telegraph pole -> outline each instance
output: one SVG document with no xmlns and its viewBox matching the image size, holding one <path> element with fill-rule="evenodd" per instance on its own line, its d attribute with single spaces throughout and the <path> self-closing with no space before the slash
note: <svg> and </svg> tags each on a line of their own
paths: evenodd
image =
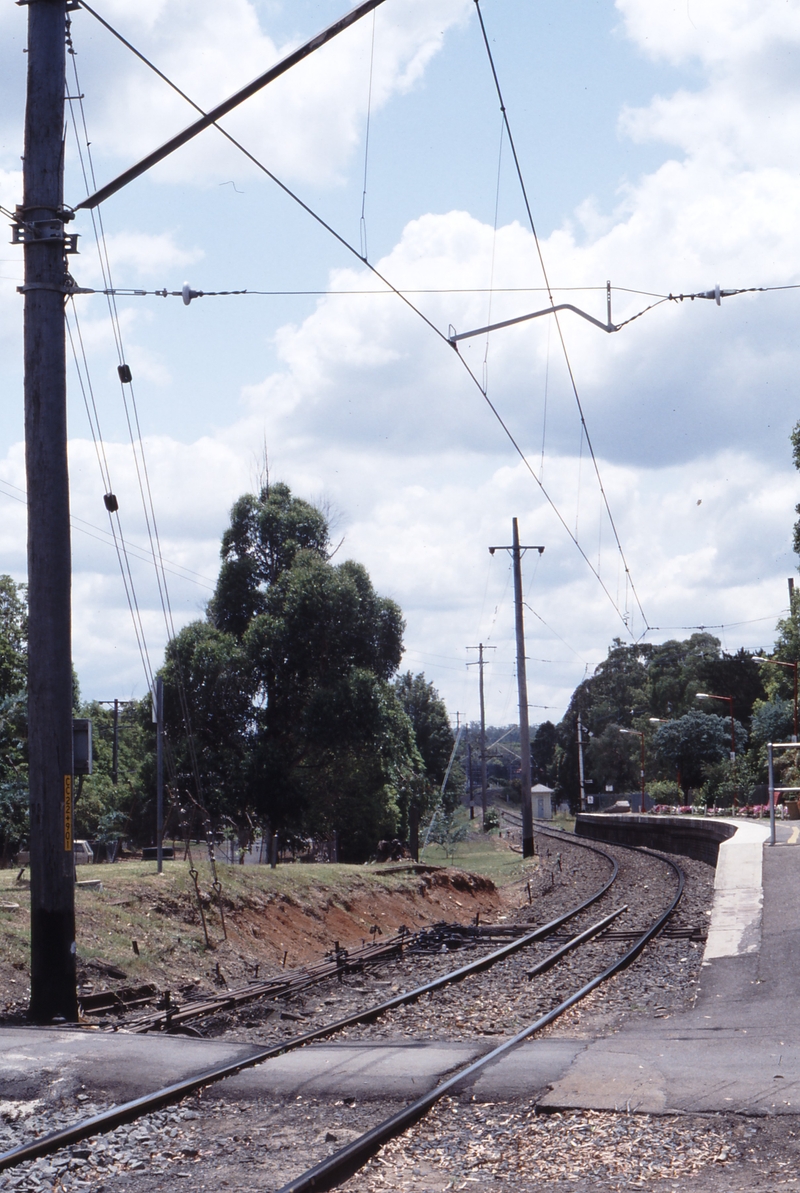
<svg viewBox="0 0 800 1193">
<path fill-rule="evenodd" d="M 580 803 L 580 810 L 584 812 L 587 810 L 585 786 L 583 742 L 583 730 L 581 714 L 579 710 L 578 715 L 577 726 L 578 761 L 579 769 Z"/>
<path fill-rule="evenodd" d="M 486 745 L 485 717 L 484 674 L 484 651 L 488 649 L 497 649 L 480 643 L 477 647 L 470 647 L 466 649 L 479 651 L 479 659 L 477 663 L 479 667 L 480 731 L 481 794 L 482 808 L 482 815 L 484 822 L 486 817 L 488 802 L 487 758 Z M 468 662 L 467 666 L 477 665 Z"/>
<path fill-rule="evenodd" d="M 119 701 L 115 698 L 114 702 L 113 721 L 112 771 L 112 782 L 114 786 L 118 786 L 118 758 L 119 736 Z"/>
<path fill-rule="evenodd" d="M 77 1021 L 72 813 L 73 807 L 70 527 L 67 447 L 64 301 L 75 288 L 67 272 L 66 255 L 76 251 L 77 236 L 66 234 L 64 226 L 77 210 L 93 208 L 379 6 L 384 0 L 365 0 L 253 81 L 136 165 L 70 210 L 63 205 L 66 14 L 79 7 L 77 0 L 17 0 L 28 9 L 28 59 L 22 206 L 16 210 L 11 243 L 24 245 L 24 371 L 26 463 L 28 498 L 28 727 L 31 882 L 31 1017 L 35 1022 Z"/>
<path fill-rule="evenodd" d="M 101 705 L 108 705 L 113 706 L 113 726 L 112 749 L 112 782 L 114 786 L 118 785 L 119 761 L 119 717 L 120 705 L 129 705 L 132 701 L 115 699 L 113 700 L 100 700 L 96 702 Z"/>
<path fill-rule="evenodd" d="M 157 871 L 159 875 L 163 872 L 163 795 L 164 791 L 163 776 L 163 745 L 164 723 L 163 696 L 163 677 L 157 676 L 155 683 L 155 691 L 153 697 L 153 719 L 157 727 L 157 821 L 156 830 L 157 852 Z"/>
<path fill-rule="evenodd" d="M 34 0 L 28 3 L 28 50 L 22 206 L 17 208 L 12 241 L 24 245 L 24 349 L 25 447 L 28 499 L 28 725 L 31 897 L 31 1017 L 34 1022 L 77 1021 L 73 847 L 72 843 L 73 781 L 70 534 L 67 451 L 64 301 L 68 288 L 66 253 L 74 250 L 74 238 L 65 236 L 63 201 L 63 128 L 64 124 L 66 0 Z"/>
<path fill-rule="evenodd" d="M 520 758 L 520 773 L 522 804 L 522 837 L 523 857 L 532 857 L 534 853 L 533 822 L 531 797 L 530 733 L 529 726 L 524 634 L 523 599 L 521 560 L 527 550 L 537 550 L 541 556 L 545 548 L 541 546 L 521 546 L 519 540 L 518 519 L 512 518 L 512 546 L 488 547 L 491 555 L 497 550 L 505 550 L 512 555 L 514 580 L 517 669 L 519 706 Z"/>
</svg>

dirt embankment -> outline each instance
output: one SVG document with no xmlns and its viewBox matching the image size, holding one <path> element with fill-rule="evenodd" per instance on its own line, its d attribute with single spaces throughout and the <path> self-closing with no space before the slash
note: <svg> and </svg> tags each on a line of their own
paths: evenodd
<svg viewBox="0 0 800 1193">
<path fill-rule="evenodd" d="M 392 934 L 402 925 L 412 930 L 444 920 L 462 923 L 474 921 L 477 913 L 487 920 L 503 912 L 503 898 L 489 879 L 452 869 L 415 874 L 396 889 L 355 882 L 346 894 L 333 894 L 321 888 L 304 898 L 286 892 L 257 907 L 243 907 L 228 918 L 229 943 L 237 941 L 243 950 L 255 948 L 267 960 L 281 961 L 285 952 L 293 965 L 303 964 L 317 958 L 337 941 L 343 947 L 369 943 L 370 939 Z"/>
<path fill-rule="evenodd" d="M 148 982 L 180 992 L 239 985 L 258 974 L 260 978 L 319 959 L 337 943 L 349 948 L 393 934 L 402 924 L 412 930 L 444 920 L 468 924 L 479 912 L 482 920 L 495 920 L 506 911 L 505 898 L 489 879 L 459 870 L 394 865 L 362 867 L 305 866 L 280 868 L 274 872 L 262 867 L 219 867 L 220 891 L 214 890 L 211 873 L 201 866 L 197 890 L 184 867 L 167 867 L 160 877 L 139 862 L 91 868 L 91 878 L 102 881 L 103 891 L 80 889 L 76 892 L 79 980 L 86 991 Z M 6 871 L 0 877 L 0 1008 L 13 1015 L 26 1005 L 29 993 L 29 890 Z M 201 909 L 211 945 L 206 948 Z"/>
</svg>

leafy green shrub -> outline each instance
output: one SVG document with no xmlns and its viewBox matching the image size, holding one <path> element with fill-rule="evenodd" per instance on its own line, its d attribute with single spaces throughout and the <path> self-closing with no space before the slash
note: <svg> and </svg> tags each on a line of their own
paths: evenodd
<svg viewBox="0 0 800 1193">
<path fill-rule="evenodd" d="M 483 831 L 487 833 L 500 828 L 500 819 L 498 811 L 494 808 L 488 808 L 483 819 Z"/>
</svg>

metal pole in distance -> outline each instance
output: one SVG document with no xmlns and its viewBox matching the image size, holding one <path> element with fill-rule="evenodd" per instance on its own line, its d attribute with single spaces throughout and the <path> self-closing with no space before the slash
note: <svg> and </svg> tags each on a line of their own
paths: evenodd
<svg viewBox="0 0 800 1193">
<path fill-rule="evenodd" d="M 775 810 L 775 797 L 774 776 L 773 753 L 773 743 L 769 742 L 767 746 L 768 752 L 768 777 L 769 791 L 770 813 L 770 845 L 775 845 L 776 841 Z"/>
<path fill-rule="evenodd" d="M 581 714 L 579 710 L 578 714 L 577 725 L 578 759 L 579 769 L 580 803 L 580 810 L 584 813 L 587 809 L 585 786 L 583 743 L 583 731 Z"/>
<path fill-rule="evenodd" d="M 157 731 L 157 871 L 160 875 L 163 871 L 163 715 L 163 679 L 159 676 L 156 680 L 156 709 Z"/>
<path fill-rule="evenodd" d="M 737 796 L 738 791 L 737 782 L 736 751 L 734 709 L 732 698 L 725 698 L 729 700 L 731 712 L 731 753 L 732 775 L 734 787 L 734 814 L 738 805 Z"/>
<path fill-rule="evenodd" d="M 116 697 L 114 701 L 113 722 L 113 743 L 112 766 L 112 782 L 115 787 L 118 783 L 118 758 L 119 736 L 119 701 Z"/>
<path fill-rule="evenodd" d="M 67 275 L 63 215 L 63 130 L 65 79 L 66 0 L 49 0 L 28 5 L 28 49 L 22 208 L 17 212 L 25 259 L 24 340 L 25 451 L 28 495 L 28 729 L 31 884 L 31 1018 L 34 1022 L 77 1021 L 73 852 L 72 841 L 72 748 L 71 571 L 67 449 L 64 296 Z"/>
<path fill-rule="evenodd" d="M 480 749 L 482 822 L 485 822 L 488 803 L 488 786 L 486 748 L 484 676 L 484 645 L 479 643 L 479 691 L 480 713 Z"/>
<path fill-rule="evenodd" d="M 521 554 L 517 518 L 512 519 L 512 550 L 514 582 L 518 691 L 519 699 L 520 756 L 520 774 L 522 805 L 522 841 L 523 857 L 533 857 L 534 851 L 533 822 L 531 796 L 530 740 L 525 656 Z"/>
<path fill-rule="evenodd" d="M 486 817 L 488 802 L 487 758 L 486 741 L 484 682 L 484 666 L 485 662 L 484 651 L 495 647 L 486 647 L 482 642 L 476 647 L 467 647 L 468 650 L 479 650 L 479 659 L 476 665 L 468 662 L 467 667 L 477 665 L 479 669 L 480 730 L 481 799 L 482 815 L 484 822 Z M 473 818 L 473 810 L 471 805 L 471 818 Z"/>
</svg>

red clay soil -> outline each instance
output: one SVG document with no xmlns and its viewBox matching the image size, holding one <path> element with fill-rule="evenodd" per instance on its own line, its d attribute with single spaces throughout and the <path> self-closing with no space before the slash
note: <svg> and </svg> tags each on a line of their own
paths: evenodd
<svg viewBox="0 0 800 1193">
<path fill-rule="evenodd" d="M 229 946 L 240 955 L 264 962 L 283 962 L 284 951 L 288 953 L 286 965 L 292 967 L 314 961 L 331 949 L 336 941 L 344 948 L 371 942 L 370 928 L 377 927 L 376 940 L 394 934 L 402 924 L 412 930 L 441 921 L 471 923 L 479 912 L 482 920 L 491 922 L 508 910 L 503 896 L 489 879 L 453 869 L 417 874 L 404 890 L 387 890 L 372 885 L 368 891 L 354 888 L 344 897 L 331 898 L 322 890 L 319 905 L 313 906 L 285 894 L 262 909 L 242 909 L 228 916 Z"/>
</svg>

